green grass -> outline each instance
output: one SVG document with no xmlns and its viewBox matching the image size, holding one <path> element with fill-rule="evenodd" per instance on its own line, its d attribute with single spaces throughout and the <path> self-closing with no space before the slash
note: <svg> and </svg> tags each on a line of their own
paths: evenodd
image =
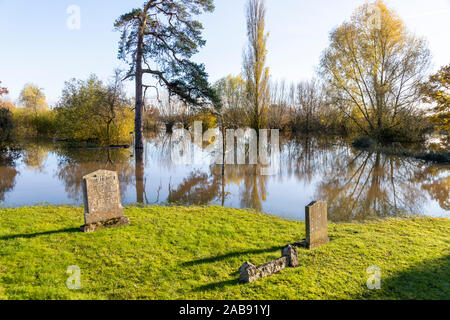
<svg viewBox="0 0 450 320">
<path fill-rule="evenodd" d="M 333 242 L 314 251 L 299 249 L 299 268 L 289 269 L 251 284 L 239 284 L 237 270 L 246 260 L 258 265 L 279 257 L 281 246 L 305 238 L 304 223 L 285 220 L 247 210 L 227 209 L 219 207 L 172 207 L 126 208 L 125 212 L 133 223 L 129 226 L 84 234 L 77 230 L 83 224 L 82 209 L 70 207 L 31 207 L 0 210 L 0 299 L 450 299 L 450 220 L 426 218 L 394 219 L 357 224 L 329 224 L 329 234 Z M 74 265 L 81 267 L 82 290 L 69 290 L 66 286 L 68 267 Z M 374 265 L 382 270 L 382 290 L 367 289 L 367 268 Z"/>
</svg>

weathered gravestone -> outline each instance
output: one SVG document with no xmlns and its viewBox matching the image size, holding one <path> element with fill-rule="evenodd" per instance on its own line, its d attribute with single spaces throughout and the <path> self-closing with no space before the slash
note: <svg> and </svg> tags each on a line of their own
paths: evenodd
<svg viewBox="0 0 450 320">
<path fill-rule="evenodd" d="M 84 232 L 91 232 L 102 229 L 128 225 L 131 221 L 126 217 L 124 215 L 122 204 L 121 205 L 119 182 L 117 172 L 104 170 L 99 170 L 83 177 L 83 191 L 85 212 L 84 215 L 85 224 L 80 228 Z"/>
<path fill-rule="evenodd" d="M 278 259 L 272 261 L 261 266 L 257 267 L 249 262 L 244 263 L 239 270 L 239 281 L 247 283 L 253 282 L 261 278 L 275 274 L 288 267 L 294 268 L 298 266 L 298 257 L 296 247 L 289 245 L 282 249 L 282 257 Z"/>
<path fill-rule="evenodd" d="M 323 201 L 314 201 L 308 205 L 305 209 L 306 235 L 306 246 L 310 249 L 314 249 L 328 243 L 329 239 L 327 229 L 327 203 Z"/>
</svg>

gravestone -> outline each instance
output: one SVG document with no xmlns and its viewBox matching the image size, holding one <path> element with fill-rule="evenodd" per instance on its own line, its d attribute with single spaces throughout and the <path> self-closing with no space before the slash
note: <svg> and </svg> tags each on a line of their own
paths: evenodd
<svg viewBox="0 0 450 320">
<path fill-rule="evenodd" d="M 323 201 L 314 201 L 308 205 L 305 209 L 306 235 L 306 244 L 309 249 L 314 249 L 328 243 L 329 241 L 327 229 L 327 203 Z"/>
<path fill-rule="evenodd" d="M 83 187 L 84 205 L 85 211 L 84 216 L 85 224 L 80 228 L 84 232 L 91 232 L 102 229 L 128 225 L 131 221 L 126 217 L 124 215 L 122 204 L 121 205 L 119 182 L 117 172 L 104 170 L 99 170 L 83 177 Z"/>
<path fill-rule="evenodd" d="M 275 274 L 288 267 L 294 268 L 298 266 L 298 256 L 297 251 L 294 246 L 288 245 L 282 249 L 282 258 L 277 259 L 258 267 L 249 262 L 244 263 L 239 270 L 239 281 L 247 283 L 250 283 L 262 278 Z"/>
</svg>

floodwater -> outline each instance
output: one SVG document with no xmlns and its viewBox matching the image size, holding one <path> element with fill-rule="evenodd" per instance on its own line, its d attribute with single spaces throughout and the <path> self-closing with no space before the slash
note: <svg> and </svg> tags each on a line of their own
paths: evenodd
<svg viewBox="0 0 450 320">
<path fill-rule="evenodd" d="M 123 205 L 142 203 L 148 205 L 207 205 L 211 204 L 237 208 L 249 208 L 295 220 L 304 220 L 304 207 L 314 200 L 326 200 L 329 207 L 329 219 L 333 221 L 347 221 L 398 216 L 407 214 L 440 217 L 450 217 L 450 166 L 427 163 L 412 159 L 358 151 L 343 142 L 316 138 L 281 139 L 279 170 L 273 175 L 260 175 L 260 165 L 226 165 L 222 171 L 222 165 L 212 164 L 214 156 L 195 146 L 196 152 L 200 152 L 201 161 L 194 164 L 180 164 L 172 159 L 172 149 L 178 144 L 174 137 L 160 133 L 147 138 L 144 151 L 136 154 L 132 149 L 78 149 L 65 147 L 61 144 L 39 141 L 23 143 L 17 151 L 6 149 L 0 151 L 0 207 L 14 207 L 41 204 L 82 204 L 82 176 L 99 169 L 116 170 L 119 176 Z"/>
</svg>

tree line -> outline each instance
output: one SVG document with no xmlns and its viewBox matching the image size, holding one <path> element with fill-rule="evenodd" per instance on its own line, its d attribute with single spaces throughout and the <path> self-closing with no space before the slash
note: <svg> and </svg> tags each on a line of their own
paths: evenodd
<svg viewBox="0 0 450 320">
<path fill-rule="evenodd" d="M 126 143 L 130 144 L 130 132 L 134 130 L 133 123 L 134 114 L 132 101 L 126 97 L 121 79 L 120 72 L 117 71 L 110 83 L 104 83 L 94 75 L 85 80 L 72 79 L 66 82 L 60 99 L 51 110 L 48 105 L 42 89 L 32 84 L 27 84 L 21 92 L 19 102 L 22 107 L 17 107 L 10 102 L 2 102 L 0 106 L 0 120 L 2 124 L 2 140 L 6 141 L 16 138 L 34 138 L 38 137 L 53 138 L 73 142 L 81 141 L 108 146 Z"/>
<path fill-rule="evenodd" d="M 381 1 L 364 5 L 356 9 L 351 19 L 334 29 L 330 34 L 330 45 L 323 53 L 316 78 L 296 84 L 287 84 L 283 81 L 269 81 L 269 70 L 264 65 L 265 61 L 267 36 L 264 29 L 265 12 L 263 0 L 249 0 L 247 10 L 247 25 L 249 41 L 249 48 L 244 57 L 243 72 L 237 76 L 231 75 L 220 80 L 215 86 L 222 102 L 225 126 L 247 126 L 257 129 L 264 127 L 296 132 L 315 132 L 370 137 L 380 142 L 405 141 L 423 141 L 425 134 L 437 129 L 448 137 L 450 113 L 448 80 L 450 76 L 448 66 L 444 67 L 436 74 L 426 78 L 431 58 L 425 39 L 412 35 L 398 16 Z M 379 26 L 371 25 L 374 4 L 377 9 Z M 433 108 L 423 108 L 428 102 Z"/>
<path fill-rule="evenodd" d="M 111 83 L 103 83 L 94 75 L 86 80 L 73 80 L 66 82 L 61 100 L 50 111 L 41 89 L 34 85 L 26 85 L 18 100 L 24 108 L 18 108 L 4 100 L 0 106 L 1 140 L 10 139 L 14 131 L 24 135 L 40 135 L 72 140 L 91 141 L 106 145 L 130 142 L 130 131 L 135 133 L 135 148 L 143 147 L 143 130 L 164 124 L 169 133 L 178 122 L 188 129 L 194 120 L 203 120 L 207 127 L 219 125 L 223 128 L 249 127 L 254 129 L 269 128 L 295 132 L 314 132 L 372 138 L 381 142 L 404 141 L 422 141 L 426 133 L 436 130 L 450 137 L 449 76 L 450 66 L 446 66 L 427 79 L 431 57 L 426 40 L 411 33 L 398 15 L 380 0 L 358 7 L 351 18 L 330 32 L 330 46 L 324 50 L 316 78 L 295 84 L 288 84 L 284 81 L 273 81 L 266 63 L 268 34 L 265 28 L 266 9 L 264 0 L 248 0 L 246 11 L 248 45 L 243 56 L 242 72 L 238 75 L 229 75 L 210 85 L 204 64 L 194 63 L 192 58 L 206 42 L 202 37 L 203 25 L 195 18 L 201 13 L 214 11 L 213 0 L 147 0 L 142 6 L 123 15 L 115 22 L 116 29 L 121 32 L 118 57 L 129 64 L 129 70 L 123 74 L 117 70 Z M 135 81 L 135 99 L 126 98 L 122 84 L 126 80 Z M 0 96 L 7 94 L 7 88 L 0 88 Z M 376 23 L 372 23 L 374 12 L 378 13 Z"/>
</svg>

